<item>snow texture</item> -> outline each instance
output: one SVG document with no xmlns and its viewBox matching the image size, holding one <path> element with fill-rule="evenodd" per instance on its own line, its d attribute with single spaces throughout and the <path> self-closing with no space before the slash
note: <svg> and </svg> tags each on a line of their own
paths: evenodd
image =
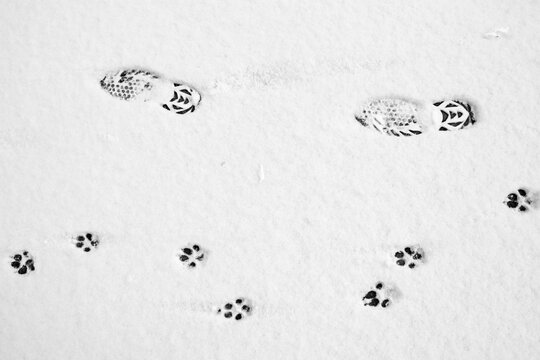
<svg viewBox="0 0 540 360">
<path fill-rule="evenodd" d="M 537 193 L 540 189 L 539 1 L 456 1 L 338 0 L 132 1 L 4 0 L 0 15 L 1 55 L 0 182 L 0 359 L 55 360 L 181 359 L 185 360 L 392 359 L 540 359 L 540 286 L 538 264 L 540 257 L 540 210 L 519 213 L 501 203 L 509 193 L 523 186 Z M 430 132 L 414 137 L 388 137 L 362 127 L 353 116 L 362 103 L 379 98 L 397 98 L 419 104 L 419 116 L 430 117 L 430 104 L 443 99 L 466 99 L 474 109 L 477 123 L 464 131 Z M 99 80 L 110 70 L 143 68 L 199 90 L 203 99 L 197 111 L 181 116 L 142 102 L 117 101 L 100 88 Z M 362 305 L 362 296 L 377 280 L 399 288 L 399 299 L 383 310 Z M 429 261 L 410 272 L 387 261 L 389 254 L 409 244 L 420 244 Z M 250 299 L 254 312 L 243 321 L 224 321 L 211 310 L 239 296 Z M 189 243 L 200 244 L 211 254 L 203 267 L 189 270 L 178 259 L 178 250 Z M 22 277 L 13 271 L 10 255 L 26 248 L 35 258 L 36 270 Z M 87 253 L 73 245 L 72 237 L 89 232 L 99 235 L 99 249 Z M 486 31 L 508 27 L 511 31 L 497 39 L 484 38 Z"/>
</svg>

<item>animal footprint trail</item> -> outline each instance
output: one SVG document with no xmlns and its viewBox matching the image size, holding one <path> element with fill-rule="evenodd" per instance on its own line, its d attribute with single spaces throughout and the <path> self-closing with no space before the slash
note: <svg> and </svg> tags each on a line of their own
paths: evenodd
<svg viewBox="0 0 540 360">
<path fill-rule="evenodd" d="M 386 285 L 382 282 L 379 282 L 367 292 L 362 299 L 364 306 L 377 307 L 380 305 L 383 308 L 389 307 L 391 305 L 393 298 L 394 289 Z"/>
<path fill-rule="evenodd" d="M 132 101 L 153 102 L 158 104 L 164 109 L 181 115 L 194 112 L 200 103 L 201 99 L 200 93 L 193 88 L 185 84 L 168 80 L 148 71 L 135 69 L 129 69 L 106 74 L 100 81 L 100 86 L 112 96 L 127 101 Z"/>
</svg>

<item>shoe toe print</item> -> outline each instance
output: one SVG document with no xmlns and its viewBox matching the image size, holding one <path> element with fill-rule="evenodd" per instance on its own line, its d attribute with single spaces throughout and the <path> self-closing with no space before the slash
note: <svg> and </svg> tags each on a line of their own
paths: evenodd
<svg viewBox="0 0 540 360">
<path fill-rule="evenodd" d="M 416 245 L 412 246 L 408 246 L 395 252 L 394 255 L 394 260 L 397 265 L 401 267 L 407 267 L 413 269 L 423 262 L 425 257 L 423 249 Z"/>
<path fill-rule="evenodd" d="M 470 127 L 476 123 L 476 120 L 470 104 L 461 101 L 453 100 L 441 101 L 433 103 L 433 110 L 432 115 L 434 123 L 439 131 L 449 131 L 458 130 Z"/>
<path fill-rule="evenodd" d="M 206 256 L 206 251 L 202 250 L 200 246 L 196 244 L 193 244 L 183 248 L 178 255 L 179 260 L 186 266 L 189 268 L 194 268 L 205 260 Z"/>
<path fill-rule="evenodd" d="M 416 106 L 412 103 L 397 99 L 380 99 L 369 103 L 363 106 L 355 116 L 356 119 L 362 126 L 370 128 L 387 135 L 400 137 L 405 136 L 419 135 L 423 132 L 423 128 L 418 119 Z"/>
<path fill-rule="evenodd" d="M 391 305 L 392 301 L 392 295 L 393 289 L 388 287 L 382 282 L 379 282 L 367 292 L 362 299 L 364 306 L 376 307 L 381 306 L 379 307 L 385 308 Z"/>
<path fill-rule="evenodd" d="M 528 190 L 522 188 L 518 189 L 518 190 L 507 195 L 507 198 L 503 202 L 508 208 L 516 210 L 520 212 L 526 212 L 532 209 L 534 205 L 534 202 L 532 197 Z"/>
<path fill-rule="evenodd" d="M 27 274 L 31 272 L 35 271 L 35 265 L 33 256 L 27 251 L 25 250 L 20 253 L 15 254 L 11 257 L 11 261 L 10 265 L 18 274 L 23 275 Z"/>
<path fill-rule="evenodd" d="M 244 298 L 238 298 L 234 300 L 236 301 L 226 303 L 226 304 L 216 310 L 217 315 L 223 315 L 224 318 L 228 319 L 241 320 L 245 318 L 251 314 L 252 310 L 252 306 L 250 302 Z"/>
<path fill-rule="evenodd" d="M 135 69 L 128 69 L 107 74 L 100 81 L 101 87 L 111 95 L 120 99 L 129 101 L 134 100 L 140 100 L 147 101 L 156 82 L 159 78 L 158 76 L 147 71 Z"/>
<path fill-rule="evenodd" d="M 75 246 L 85 252 L 89 252 L 93 250 L 97 249 L 98 246 L 100 242 L 98 235 L 91 233 L 88 232 L 83 234 L 77 235 L 74 239 Z"/>
</svg>

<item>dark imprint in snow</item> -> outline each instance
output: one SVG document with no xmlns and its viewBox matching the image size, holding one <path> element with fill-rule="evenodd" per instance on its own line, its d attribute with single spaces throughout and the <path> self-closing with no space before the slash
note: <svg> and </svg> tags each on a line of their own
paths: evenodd
<svg viewBox="0 0 540 360">
<path fill-rule="evenodd" d="M 520 188 L 515 192 L 510 193 L 504 201 L 503 203 L 509 208 L 514 209 L 520 212 L 526 212 L 530 210 L 533 206 L 534 202 L 528 191 L 524 188 Z"/>
<path fill-rule="evenodd" d="M 74 242 L 76 247 L 81 249 L 85 252 L 89 252 L 93 250 L 97 249 L 98 245 L 99 245 L 100 241 L 98 236 L 92 233 L 86 233 L 83 235 L 79 235 L 75 237 L 75 241 Z"/>
<path fill-rule="evenodd" d="M 394 253 L 394 259 L 396 264 L 401 267 L 407 267 L 413 269 L 423 262 L 425 257 L 423 249 L 417 246 L 408 246 L 402 249 L 404 250 L 399 250 Z"/>
<path fill-rule="evenodd" d="M 229 302 L 224 305 L 216 310 L 216 313 L 220 315 L 227 319 L 233 319 L 238 321 L 243 319 L 250 315 L 252 311 L 252 307 L 251 303 L 247 300 L 243 298 L 238 298 L 233 302 Z"/>
<path fill-rule="evenodd" d="M 391 290 L 386 288 L 383 282 L 379 282 L 367 292 L 362 299 L 365 307 L 366 306 L 376 307 L 381 306 L 383 309 L 391 305 L 391 295 L 390 297 Z"/>
<path fill-rule="evenodd" d="M 189 268 L 195 268 L 199 262 L 200 263 L 204 261 L 206 257 L 206 253 L 198 244 L 193 244 L 183 248 L 180 254 L 178 254 L 179 260 Z"/>
<path fill-rule="evenodd" d="M 15 269 L 18 274 L 23 275 L 28 274 L 31 272 L 35 271 L 35 265 L 33 257 L 28 251 L 24 250 L 24 251 L 15 254 L 11 256 L 11 267 Z"/>
</svg>

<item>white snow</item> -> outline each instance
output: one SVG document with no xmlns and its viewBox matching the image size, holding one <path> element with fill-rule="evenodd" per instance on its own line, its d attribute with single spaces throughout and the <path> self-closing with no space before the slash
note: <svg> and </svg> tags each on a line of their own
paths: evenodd
<svg viewBox="0 0 540 360">
<path fill-rule="evenodd" d="M 501 201 L 521 185 L 540 192 L 539 59 L 540 1 L 488 1 L 306 0 L 270 1 L 136 0 L 130 1 L 4 0 L 1 13 L 0 98 L 2 109 L 0 120 L 0 360 L 112 359 L 256 360 L 319 359 L 540 359 L 539 308 L 540 210 L 522 214 L 506 208 Z M 468 130 L 442 133 L 434 131 L 410 138 L 386 137 L 360 126 L 353 116 L 359 105 L 371 99 L 395 97 L 418 103 L 425 112 L 432 101 L 457 98 L 471 102 L 479 122 Z M 171 80 L 184 81 L 203 93 L 201 105 L 194 113 L 182 117 L 148 103 L 122 102 L 100 89 L 99 80 L 106 72 L 133 67 L 151 70 Z M 389 253 L 408 244 L 419 244 L 426 252 L 426 262 L 413 271 L 387 263 Z M 387 309 L 363 307 L 361 297 L 379 280 L 399 290 L 399 298 Z M 251 317 L 237 323 L 212 314 L 212 307 L 242 296 L 255 307 Z M 190 271 L 178 261 L 177 252 L 191 242 L 209 251 L 205 265 Z M 8 256 L 27 248 L 35 257 L 36 271 L 25 277 L 12 273 Z M 98 250 L 87 254 L 74 247 L 71 235 L 90 230 L 102 237 Z M 486 30 L 507 27 L 512 31 L 494 41 L 484 38 Z"/>
</svg>

